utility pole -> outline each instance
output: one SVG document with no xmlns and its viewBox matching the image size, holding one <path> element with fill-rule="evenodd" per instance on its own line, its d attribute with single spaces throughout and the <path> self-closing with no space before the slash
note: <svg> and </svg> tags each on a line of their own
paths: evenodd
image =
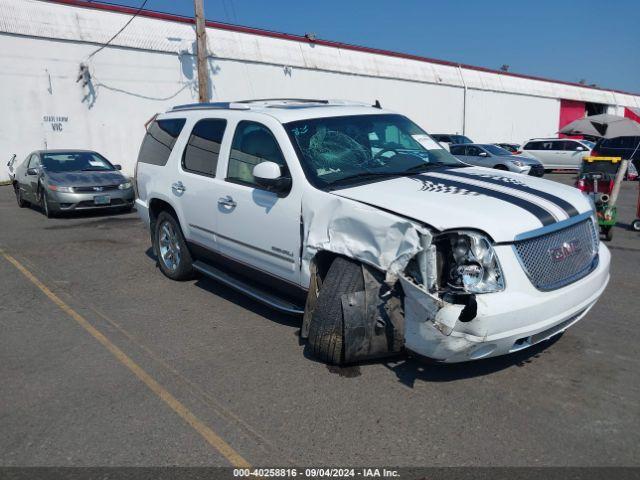
<svg viewBox="0 0 640 480">
<path fill-rule="evenodd" d="M 196 28 L 197 60 L 198 84 L 199 102 L 203 103 L 209 101 L 208 93 L 209 91 L 209 81 L 207 63 L 207 42 L 203 0 L 194 0 Z"/>
</svg>

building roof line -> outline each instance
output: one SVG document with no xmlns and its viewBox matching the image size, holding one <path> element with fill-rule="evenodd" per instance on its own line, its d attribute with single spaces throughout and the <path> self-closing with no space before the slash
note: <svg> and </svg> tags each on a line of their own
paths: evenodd
<svg viewBox="0 0 640 480">
<path fill-rule="evenodd" d="M 305 36 L 274 31 L 252 27 L 231 24 L 208 20 L 204 23 L 208 27 L 216 29 L 249 34 L 341 49 L 390 57 L 461 68 L 469 70 L 544 82 L 600 91 L 617 93 L 625 95 L 640 96 L 640 93 L 635 93 L 596 86 L 584 85 L 579 83 L 547 78 L 538 76 L 503 71 L 494 69 L 411 54 L 321 39 L 311 39 Z M 132 15 L 138 13 L 138 8 L 112 4 L 100 1 L 76 0 L 42 0 L 52 3 Z M 141 10 L 137 16 L 182 23 L 195 24 L 194 18 L 150 10 Z"/>
</svg>

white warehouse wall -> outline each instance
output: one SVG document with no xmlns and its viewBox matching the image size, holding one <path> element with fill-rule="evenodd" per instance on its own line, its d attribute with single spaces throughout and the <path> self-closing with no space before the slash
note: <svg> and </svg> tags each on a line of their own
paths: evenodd
<svg viewBox="0 0 640 480">
<path fill-rule="evenodd" d="M 124 172 L 131 176 L 144 130 L 144 123 L 155 113 L 165 111 L 173 105 L 197 101 L 197 81 L 193 56 L 122 48 L 106 48 L 90 64 L 92 79 L 90 86 L 83 88 L 81 82 L 76 82 L 80 63 L 96 47 L 78 42 L 53 40 L 0 34 L 0 55 L 10 68 L 0 70 L 0 103 L 10 115 L 0 116 L 0 180 L 9 179 L 5 161 L 15 152 L 20 160 L 35 149 L 76 148 L 93 149 L 103 154 L 114 163 L 122 164 Z M 405 114 L 429 131 L 457 132 L 462 130 L 463 88 L 298 68 L 230 60 L 210 59 L 211 101 L 253 98 L 286 97 L 346 99 L 367 102 L 380 101 L 384 107 Z"/>
<path fill-rule="evenodd" d="M 197 96 L 193 51 L 195 39 L 194 27 L 186 20 L 169 21 L 150 17 L 143 12 L 110 45 L 88 61 L 88 56 L 132 18 L 127 14 L 89 5 L 85 8 L 37 0 L 0 0 L 0 102 L 4 115 L 0 117 L 0 180 L 7 180 L 6 159 L 15 152 L 21 160 L 32 150 L 46 148 L 87 148 L 99 151 L 131 175 L 144 130 L 143 125 L 153 115 L 177 104 L 196 102 Z M 207 29 L 212 101 L 276 97 L 296 97 L 380 101 L 384 107 L 405 114 L 432 133 L 465 133 L 476 141 L 521 142 L 529 137 L 554 135 L 558 126 L 561 98 L 610 105 L 609 110 L 624 111 L 623 106 L 640 107 L 640 96 L 500 73 L 448 63 L 359 50 L 353 47 L 310 42 L 303 38 L 283 37 L 210 25 Z M 91 92 L 76 82 L 80 64 L 87 61 L 92 75 Z"/>
<path fill-rule="evenodd" d="M 556 99 L 530 96 L 500 92 L 469 90 L 467 94 L 466 134 L 476 142 L 512 142 L 521 144 L 526 140 L 535 137 L 556 137 L 559 125 L 560 101 Z"/>
</svg>

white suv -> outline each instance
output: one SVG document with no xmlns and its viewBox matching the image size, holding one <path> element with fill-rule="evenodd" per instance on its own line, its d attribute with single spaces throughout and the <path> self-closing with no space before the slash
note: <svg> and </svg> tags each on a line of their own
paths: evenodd
<svg viewBox="0 0 640 480">
<path fill-rule="evenodd" d="M 592 142 L 581 140 L 550 138 L 542 139 L 532 139 L 526 142 L 523 148 L 523 152 L 539 160 L 547 170 L 558 169 L 578 170 L 582 163 L 584 157 L 590 155 L 594 145 Z"/>
<path fill-rule="evenodd" d="M 610 253 L 599 240 L 589 200 L 574 188 L 536 178 L 461 164 L 407 117 L 377 108 L 344 102 L 275 100 L 179 106 L 151 122 L 139 154 L 136 175 L 138 212 L 149 227 L 160 270 L 169 278 L 183 281 L 198 271 L 281 311 L 303 315 L 301 334 L 315 356 L 330 363 L 347 363 L 407 350 L 444 362 L 458 362 L 514 352 L 557 335 L 585 316 L 604 290 L 609 278 Z"/>
</svg>

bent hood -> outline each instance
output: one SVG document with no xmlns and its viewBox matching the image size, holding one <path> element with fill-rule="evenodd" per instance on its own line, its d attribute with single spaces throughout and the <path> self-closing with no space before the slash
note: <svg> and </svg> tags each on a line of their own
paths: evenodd
<svg viewBox="0 0 640 480">
<path fill-rule="evenodd" d="M 100 172 L 94 171 L 55 172 L 47 171 L 46 176 L 51 183 L 58 185 L 79 187 L 82 186 L 97 186 L 118 185 L 126 181 L 125 177 L 118 171 L 104 171 Z"/>
<path fill-rule="evenodd" d="M 591 205 L 585 196 L 575 188 L 550 181 L 518 174 L 482 168 L 456 168 L 435 170 L 407 177 L 397 177 L 382 181 L 333 191 L 333 194 L 354 200 L 410 218 L 439 230 L 458 229 L 475 229 L 485 232 L 497 242 L 512 242 L 517 235 L 560 222 L 591 210 Z"/>
</svg>

